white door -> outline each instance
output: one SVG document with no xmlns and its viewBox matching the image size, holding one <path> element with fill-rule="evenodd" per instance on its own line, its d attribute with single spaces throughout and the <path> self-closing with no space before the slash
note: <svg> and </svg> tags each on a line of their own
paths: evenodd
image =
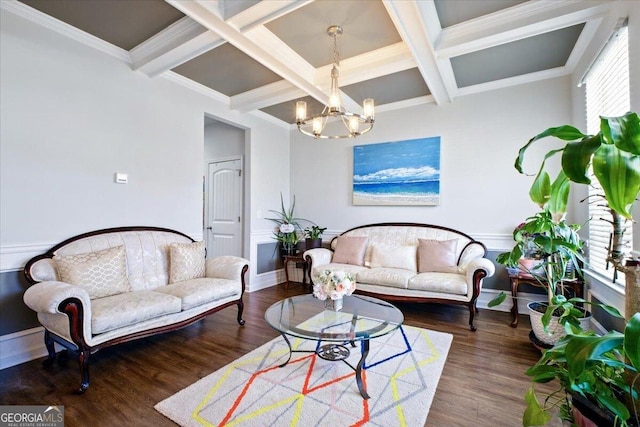
<svg viewBox="0 0 640 427">
<path fill-rule="evenodd" d="M 235 159 L 208 163 L 207 198 L 207 215 L 205 223 L 205 231 L 207 250 L 207 258 L 223 255 L 229 255 L 242 256 L 242 202 L 243 198 L 242 173 L 242 159 Z"/>
</svg>

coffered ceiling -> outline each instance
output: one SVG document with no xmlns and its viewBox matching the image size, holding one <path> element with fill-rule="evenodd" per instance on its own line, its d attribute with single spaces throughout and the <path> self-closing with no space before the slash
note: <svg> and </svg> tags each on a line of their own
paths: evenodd
<svg viewBox="0 0 640 427">
<path fill-rule="evenodd" d="M 295 101 L 305 99 L 311 113 L 319 112 L 327 101 L 333 42 L 326 32 L 330 25 L 341 25 L 345 33 L 337 38 L 340 55 L 340 83 L 346 107 L 359 112 L 362 99 L 374 98 L 378 112 L 424 103 L 448 104 L 461 96 L 569 74 L 583 75 L 631 4 L 636 8 L 640 2 L 615 0 L 566 1 L 556 0 L 238 0 L 1 0 L 2 9 L 17 13 L 120 58 L 131 65 L 132 70 L 154 78 L 167 77 L 228 103 L 230 109 L 254 113 L 283 125 L 295 123 Z"/>
</svg>

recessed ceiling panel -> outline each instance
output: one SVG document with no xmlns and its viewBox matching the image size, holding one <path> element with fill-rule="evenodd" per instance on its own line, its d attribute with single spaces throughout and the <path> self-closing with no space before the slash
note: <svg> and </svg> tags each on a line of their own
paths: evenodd
<svg viewBox="0 0 640 427">
<path fill-rule="evenodd" d="M 222 4 L 224 9 L 224 18 L 227 20 L 231 18 L 241 12 L 261 2 L 258 0 L 222 0 Z"/>
<path fill-rule="evenodd" d="M 377 78 L 357 83 L 341 88 L 347 95 L 360 104 L 367 98 L 373 98 L 375 105 L 382 105 L 428 95 L 430 92 L 421 75 L 417 67 L 403 71 L 387 75 Z"/>
<path fill-rule="evenodd" d="M 136 46 L 185 16 L 181 12 L 171 6 L 163 0 L 139 0 L 133 1 L 101 0 L 21 0 L 25 4 L 125 50 L 130 50 Z"/>
<path fill-rule="evenodd" d="M 347 58 L 361 54 L 402 41 L 381 1 L 377 0 L 322 0 L 313 2 L 267 24 L 267 28 L 313 66 L 317 68 L 329 64 L 333 61 L 333 39 L 325 32 L 330 25 L 339 25 L 343 27 L 344 33 L 338 37 L 338 48 L 341 58 Z"/>
<path fill-rule="evenodd" d="M 287 123 L 292 124 L 296 122 L 295 111 L 296 101 L 303 101 L 307 102 L 307 115 L 310 116 L 316 115 L 321 113 L 325 106 L 310 96 L 298 99 L 263 108 L 262 111 L 275 117 Z"/>
<path fill-rule="evenodd" d="M 476 0 L 435 0 L 435 5 L 440 22 L 441 27 L 445 28 L 457 24 L 508 8 L 524 2 L 527 0 L 484 0 L 480 1 Z"/>
<path fill-rule="evenodd" d="M 451 58 L 451 62 L 458 87 L 464 87 L 473 85 L 564 66 L 582 30 L 584 23 L 574 26 L 471 53 Z"/>
<path fill-rule="evenodd" d="M 279 76 L 230 44 L 226 43 L 197 57 L 173 69 L 177 73 L 228 96 L 233 96 L 283 79 Z"/>
</svg>

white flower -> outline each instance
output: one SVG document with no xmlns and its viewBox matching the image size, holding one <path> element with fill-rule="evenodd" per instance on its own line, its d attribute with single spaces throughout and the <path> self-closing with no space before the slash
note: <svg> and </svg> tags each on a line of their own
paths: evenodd
<svg viewBox="0 0 640 427">
<path fill-rule="evenodd" d="M 333 300 L 341 298 L 346 295 L 352 294 L 356 288 L 355 280 L 352 274 L 341 271 L 336 271 L 334 272 L 328 269 L 326 269 L 314 275 L 314 296 L 320 300 L 324 300 L 328 297 Z"/>
<path fill-rule="evenodd" d="M 285 233 L 290 233 L 295 231 L 295 229 L 294 225 L 286 223 L 281 225 L 280 224 L 279 230 L 280 232 Z"/>
</svg>

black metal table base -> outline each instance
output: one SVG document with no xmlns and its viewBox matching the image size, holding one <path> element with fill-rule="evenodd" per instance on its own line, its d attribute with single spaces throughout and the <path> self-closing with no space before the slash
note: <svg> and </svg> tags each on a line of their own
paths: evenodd
<svg viewBox="0 0 640 427">
<path fill-rule="evenodd" d="M 367 392 L 362 379 L 362 369 L 369 351 L 369 339 L 362 340 L 362 348 L 361 357 L 358 363 L 355 367 L 346 360 L 350 354 L 349 348 L 343 345 L 337 344 L 328 344 L 319 346 L 317 350 L 294 350 L 286 334 L 281 333 L 289 348 L 289 355 L 286 361 L 278 366 L 283 367 L 287 365 L 291 359 L 291 355 L 295 352 L 300 353 L 316 353 L 321 359 L 332 361 L 342 361 L 355 371 L 356 381 L 361 396 L 365 399 L 369 399 L 370 397 Z M 355 348 L 355 341 L 350 341 L 351 345 Z"/>
</svg>

